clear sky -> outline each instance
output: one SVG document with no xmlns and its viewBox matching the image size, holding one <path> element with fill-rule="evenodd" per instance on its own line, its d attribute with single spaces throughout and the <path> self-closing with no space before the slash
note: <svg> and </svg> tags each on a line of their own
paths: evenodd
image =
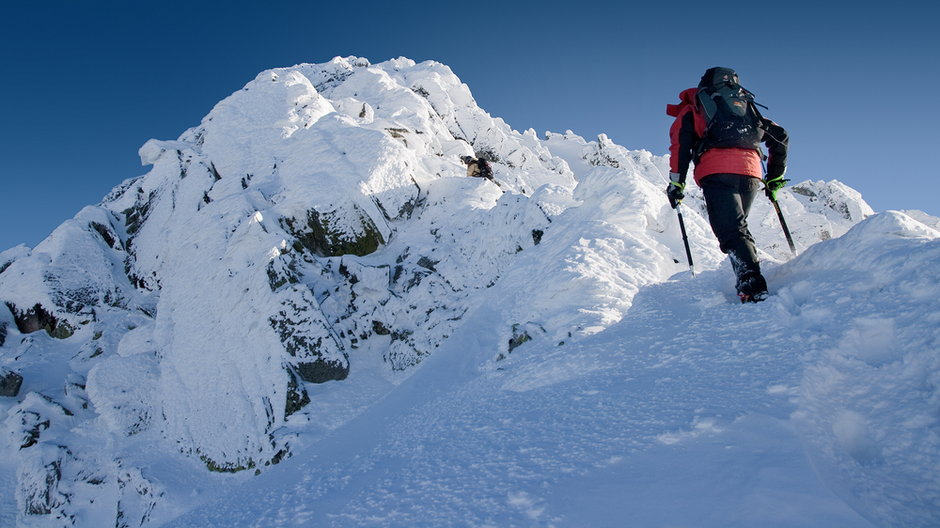
<svg viewBox="0 0 940 528">
<path fill-rule="evenodd" d="M 218 102 L 267 69 L 355 54 L 376 63 L 399 56 L 444 62 L 469 86 L 480 106 L 517 130 L 572 131 L 590 140 L 601 132 L 627 148 L 666 154 L 670 121 L 664 111 L 682 89 L 695 85 L 705 68 L 718 65 L 736 68 L 743 82 L 770 109 L 763 113 L 788 129 L 791 139 L 789 178 L 839 180 L 859 190 L 876 211 L 914 208 L 940 216 L 937 165 L 932 158 L 940 149 L 940 57 L 939 4 L 931 1 L 909 2 L 802 1 L 733 3 L 663 1 L 440 1 L 326 2 L 275 0 L 260 2 L 33 0 L 0 6 L 0 179 L 0 251 L 22 242 L 32 247 L 85 205 L 96 204 L 121 181 L 145 173 L 136 151 L 148 138 L 173 139 L 194 125 Z"/>
</svg>

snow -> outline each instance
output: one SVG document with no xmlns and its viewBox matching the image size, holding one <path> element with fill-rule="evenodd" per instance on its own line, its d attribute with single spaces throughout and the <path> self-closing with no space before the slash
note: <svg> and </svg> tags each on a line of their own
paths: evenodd
<svg viewBox="0 0 940 528">
<path fill-rule="evenodd" d="M 19 396 L 0 399 L 0 520 L 3 526 L 684 526 L 930 527 L 940 524 L 940 380 L 938 287 L 940 220 L 918 211 L 873 212 L 858 193 L 839 181 L 803 181 L 778 194 L 800 254 L 793 258 L 769 202 L 758 199 L 749 218 L 773 295 L 759 305 L 738 304 L 729 265 L 710 232 L 700 191 L 691 187 L 683 207 L 697 274 L 690 276 L 675 214 L 663 197 L 669 158 L 618 146 L 603 134 L 591 142 L 575 134 L 518 132 L 478 107 L 469 89 L 445 65 L 402 58 L 376 64 L 354 56 L 269 70 L 218 104 L 201 123 L 174 141 L 150 140 L 139 151 L 150 173 L 119 185 L 100 205 L 87 207 L 35 248 L 17 247 L 0 253 L 0 365 L 24 375 Z M 20 333 L 13 314 L 39 304 L 71 334 Z M 497 182 L 466 178 L 460 155 L 490 156 Z"/>
</svg>

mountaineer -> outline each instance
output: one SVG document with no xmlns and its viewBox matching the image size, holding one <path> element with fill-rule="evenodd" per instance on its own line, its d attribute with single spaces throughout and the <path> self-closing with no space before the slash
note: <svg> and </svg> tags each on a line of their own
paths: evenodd
<svg viewBox="0 0 940 528">
<path fill-rule="evenodd" d="M 756 248 L 747 224 L 747 218 L 752 202 L 762 187 L 773 202 L 777 193 L 789 180 L 785 179 L 788 138 L 786 131 L 774 122 L 763 117 L 757 109 L 753 94 L 741 86 L 736 72 L 730 68 L 714 67 L 705 72 L 697 88 L 690 88 L 680 93 L 680 105 L 667 105 L 667 114 L 676 118 L 670 129 L 670 180 L 666 192 L 671 206 L 676 209 L 683 199 L 686 176 L 690 163 L 694 163 L 694 179 L 703 192 L 710 224 L 723 253 L 728 254 L 736 277 L 736 290 L 742 302 L 759 302 L 768 294 L 766 281 L 761 272 Z M 763 175 L 761 142 L 766 145 L 769 153 L 766 175 Z"/>
</svg>

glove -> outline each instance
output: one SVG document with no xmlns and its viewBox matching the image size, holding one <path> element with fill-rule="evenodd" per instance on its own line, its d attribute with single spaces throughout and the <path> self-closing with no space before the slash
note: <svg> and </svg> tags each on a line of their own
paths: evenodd
<svg viewBox="0 0 940 528">
<path fill-rule="evenodd" d="M 773 178 L 768 178 L 764 180 L 765 186 L 765 193 L 771 201 L 777 202 L 776 193 L 786 185 L 791 180 L 783 178 L 782 173 L 780 176 Z"/>
<path fill-rule="evenodd" d="M 667 187 L 666 192 L 670 205 L 674 209 L 681 203 L 684 197 L 684 191 L 685 183 L 680 180 L 684 179 L 677 173 L 670 173 L 670 182 Z"/>
</svg>

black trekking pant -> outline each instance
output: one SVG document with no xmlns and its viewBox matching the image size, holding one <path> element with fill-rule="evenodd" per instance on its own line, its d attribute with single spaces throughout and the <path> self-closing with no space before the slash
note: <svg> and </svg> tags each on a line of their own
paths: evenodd
<svg viewBox="0 0 940 528">
<path fill-rule="evenodd" d="M 757 178 L 735 174 L 712 174 L 702 179 L 700 183 L 705 198 L 710 225 L 719 242 L 721 251 L 729 255 L 737 278 L 748 272 L 760 272 L 758 257 L 754 241 L 747 224 L 747 217 L 752 203 L 761 189 L 761 181 Z"/>
</svg>

